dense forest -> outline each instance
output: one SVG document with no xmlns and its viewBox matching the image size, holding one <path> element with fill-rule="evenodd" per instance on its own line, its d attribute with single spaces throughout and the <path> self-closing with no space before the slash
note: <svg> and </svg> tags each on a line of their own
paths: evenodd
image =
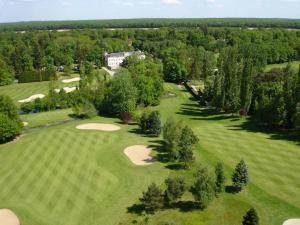
<svg viewBox="0 0 300 225">
<path fill-rule="evenodd" d="M 37 21 L 27 22 L 5 23 L 0 24 L 0 31 L 19 31 L 42 30 L 72 29 L 101 28 L 150 28 L 173 27 L 179 28 L 180 27 L 199 27 L 203 26 L 214 27 L 241 27 L 248 28 L 246 27 L 257 28 L 281 28 L 300 29 L 300 19 L 290 19 L 268 18 L 263 19 L 259 18 L 196 18 L 174 19 L 158 19 L 125 19 L 103 20 L 95 20 L 73 21 Z"/>
<path fill-rule="evenodd" d="M 65 73 L 69 75 L 76 66 L 82 78 L 80 85 L 81 94 L 66 101 L 65 96 L 60 97 L 52 91 L 46 99 L 43 108 L 38 101 L 37 106 L 23 107 L 26 111 L 30 111 L 32 107 L 46 110 L 55 109 L 57 105 L 69 107 L 78 102 L 85 108 L 89 108 L 91 102 L 99 112 L 110 113 L 133 112 L 137 105 L 145 106 L 158 104 L 162 91 L 162 79 L 168 82 L 185 82 L 189 80 L 200 80 L 204 82 L 204 94 L 201 94 L 202 104 L 213 106 L 226 112 L 239 113 L 244 116 L 252 115 L 264 125 L 271 127 L 297 127 L 299 120 L 299 92 L 300 84 L 299 75 L 288 66 L 284 70 L 278 69 L 265 73 L 264 69 L 267 64 L 288 62 L 300 59 L 300 31 L 293 31 L 281 29 L 260 29 L 256 30 L 225 28 L 184 28 L 180 29 L 166 28 L 146 30 L 140 29 L 109 30 L 99 29 L 72 30 L 64 32 L 38 31 L 22 33 L 8 32 L 0 32 L 0 85 L 11 84 L 16 79 L 21 82 L 56 80 L 56 67 L 64 66 Z M 122 78 L 112 82 L 97 83 L 97 87 L 92 90 L 86 87 L 93 86 L 95 82 L 91 79 L 94 69 L 104 67 L 104 60 L 103 56 L 105 52 L 131 51 L 132 50 L 143 50 L 147 55 L 147 60 L 140 62 L 133 58 L 129 58 L 123 64 Z M 110 103 L 123 98 L 127 103 L 120 107 Z M 112 89 L 116 90 L 114 96 L 109 95 Z M 126 98 L 130 98 L 133 102 L 128 102 Z M 124 90 L 124 95 L 117 90 Z M 89 104 L 83 99 L 90 99 Z"/>
<path fill-rule="evenodd" d="M 248 30 L 217 28 L 198 28 L 180 29 L 165 28 L 157 30 L 136 30 L 132 29 L 111 31 L 107 30 L 77 30 L 65 32 L 46 32 L 38 31 L 21 34 L 17 34 L 13 32 L 4 32 L 0 33 L 0 62 L 1 68 L 0 85 L 10 84 L 15 78 L 26 81 L 23 76 L 36 76 L 28 72 L 51 71 L 56 66 L 64 65 L 68 69 L 75 63 L 83 67 L 88 62 L 92 63 L 99 68 L 104 65 L 103 58 L 104 52 L 109 52 L 128 51 L 136 49 L 144 51 L 155 58 L 161 59 L 164 65 L 164 80 L 177 82 L 192 78 L 196 79 L 209 77 L 217 67 L 217 61 L 223 50 L 229 47 L 233 47 L 239 49 L 238 51 L 246 51 L 245 49 L 251 48 L 255 50 L 260 59 L 261 68 L 268 64 L 285 62 L 300 59 L 300 31 L 292 31 L 276 29 L 264 30 Z M 49 75 L 45 76 L 45 80 L 49 79 Z"/>
</svg>

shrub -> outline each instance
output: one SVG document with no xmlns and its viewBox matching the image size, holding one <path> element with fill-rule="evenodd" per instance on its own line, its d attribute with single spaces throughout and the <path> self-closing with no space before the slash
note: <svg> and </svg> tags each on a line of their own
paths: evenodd
<svg viewBox="0 0 300 225">
<path fill-rule="evenodd" d="M 21 111 L 25 113 L 30 113 L 34 111 L 35 110 L 35 106 L 34 103 L 30 102 L 26 103 L 22 103 L 20 107 Z"/>
<path fill-rule="evenodd" d="M 161 131 L 161 121 L 159 117 L 159 113 L 158 111 L 154 111 L 149 114 L 148 112 L 144 112 L 141 117 L 140 120 L 140 124 L 139 122 L 140 127 L 145 134 L 152 134 L 158 136 L 160 135 Z"/>
<path fill-rule="evenodd" d="M 123 122 L 128 124 L 128 123 L 132 121 L 132 117 L 130 113 L 128 112 L 121 112 L 120 115 L 120 117 Z"/>
<path fill-rule="evenodd" d="M 191 189 L 193 195 L 195 199 L 198 203 L 201 208 L 206 208 L 213 199 L 215 195 L 215 182 L 214 177 L 210 174 L 206 168 L 201 168 L 196 172 L 195 177 L 195 182 L 192 188 Z"/>
<path fill-rule="evenodd" d="M 73 111 L 76 117 L 81 118 L 91 118 L 97 115 L 97 112 L 93 104 L 89 102 L 85 102 L 83 103 L 79 103 L 73 106 Z"/>
<path fill-rule="evenodd" d="M 243 218 L 243 220 L 242 224 L 245 225 L 258 225 L 259 223 L 259 218 L 257 213 L 255 209 L 253 208 L 252 208 L 248 210 L 246 214 Z"/>
<path fill-rule="evenodd" d="M 221 193 L 223 191 L 224 187 L 225 177 L 223 168 L 223 164 L 222 163 L 218 163 L 215 168 L 216 184 L 216 193 Z"/>
<path fill-rule="evenodd" d="M 5 143 L 12 140 L 18 135 L 20 134 L 22 128 L 22 124 L 17 120 L 13 120 L 7 115 L 1 112 L 0 115 L 0 143 Z"/>
<path fill-rule="evenodd" d="M 161 189 L 154 183 L 152 183 L 148 188 L 146 192 L 143 192 L 143 195 L 141 199 L 140 197 L 140 200 L 144 205 L 146 211 L 149 212 L 154 212 L 159 209 L 163 207 L 163 194 Z"/>
<path fill-rule="evenodd" d="M 185 181 L 182 177 L 177 177 L 173 178 L 169 178 L 165 180 L 165 181 L 167 187 L 165 191 L 165 196 L 164 194 L 165 201 L 167 205 L 171 205 L 172 204 L 182 197 L 182 196 L 186 190 L 186 186 Z"/>
<path fill-rule="evenodd" d="M 248 169 L 246 164 L 244 160 L 241 160 L 237 165 L 234 172 L 232 176 L 232 181 L 235 187 L 240 190 L 245 186 L 248 184 L 249 180 L 248 173 Z"/>
<path fill-rule="evenodd" d="M 49 81 L 52 79 L 56 79 L 56 73 L 54 69 L 53 70 L 37 71 L 26 71 L 21 74 L 20 73 L 19 79 L 19 83 L 37 82 L 45 81 Z"/>
</svg>

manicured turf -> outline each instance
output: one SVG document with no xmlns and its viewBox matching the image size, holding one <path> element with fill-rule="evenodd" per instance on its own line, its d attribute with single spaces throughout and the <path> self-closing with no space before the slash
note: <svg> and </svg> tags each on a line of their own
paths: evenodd
<svg viewBox="0 0 300 225">
<path fill-rule="evenodd" d="M 284 68 L 286 67 L 288 63 L 283 63 L 279 64 L 270 64 L 266 66 L 265 71 L 267 72 L 271 70 L 273 68 Z M 292 68 L 294 71 L 298 71 L 299 67 L 300 61 L 293 61 L 292 63 L 291 61 Z"/>
<path fill-rule="evenodd" d="M 22 115 L 20 116 L 22 121 L 27 122 L 28 122 L 28 126 L 26 126 L 26 130 L 27 129 L 38 127 L 51 125 L 55 124 L 69 121 L 74 120 L 71 116 L 73 112 L 72 109 L 65 109 L 63 110 L 59 110 L 47 112 L 38 113 L 34 114 L 28 114 Z"/>
<path fill-rule="evenodd" d="M 42 82 L 20 83 L 16 83 L 11 85 L 1 86 L 0 87 L 0 94 L 4 94 L 8 95 L 14 100 L 15 104 L 20 105 L 19 100 L 25 99 L 33 95 L 38 94 L 42 94 L 47 95 L 49 91 L 49 86 L 50 82 L 48 81 L 44 81 L 46 82 Z M 66 79 L 70 79 L 79 76 L 79 74 L 74 73 L 69 76 L 62 76 L 60 72 L 60 76 L 59 79 L 55 83 L 56 88 L 71 87 L 73 87 L 78 86 L 78 82 L 67 83 L 63 83 L 62 80 Z M 105 73 L 105 71 L 101 69 L 100 68 L 99 72 L 101 75 Z"/>
<path fill-rule="evenodd" d="M 154 180 L 160 183 L 169 172 L 159 163 L 146 167 L 135 167 L 123 153 L 123 149 L 130 145 L 141 144 L 152 144 L 150 139 L 134 134 L 134 127 L 121 125 L 122 130 L 115 132 L 84 131 L 75 129 L 77 122 L 28 133 L 18 141 L 0 146 L 0 157 L 1 161 L 0 176 L 0 208 L 12 208 L 20 218 L 23 225 L 35 225 L 96 224 L 116 224 L 126 214 L 126 208 L 132 205 L 150 182 Z M 114 122 L 114 119 L 99 119 L 93 122 Z"/>
<path fill-rule="evenodd" d="M 278 135 L 259 132 L 255 130 L 251 130 L 245 119 L 241 120 L 226 114 L 217 114 L 208 109 L 200 109 L 197 103 L 191 98 L 189 93 L 172 84 L 165 84 L 166 90 L 175 93 L 177 97 L 171 97 L 163 99 L 161 105 L 157 107 L 165 121 L 167 117 L 172 116 L 181 119 L 196 131 L 200 139 L 196 152 L 197 163 L 202 163 L 210 168 L 221 160 L 225 165 L 227 181 L 230 185 L 230 176 L 235 165 L 241 158 L 245 159 L 249 166 L 251 183 L 246 190 L 238 194 L 224 193 L 217 199 L 204 211 L 195 210 L 186 212 L 187 206 L 183 206 L 179 209 L 165 210 L 152 215 L 141 215 L 126 213 L 127 208 L 138 202 L 138 198 L 150 182 L 154 181 L 163 186 L 163 180 L 170 174 L 181 174 L 186 176 L 189 184 L 192 180 L 192 174 L 195 168 L 189 171 L 167 169 L 165 164 L 157 163 L 147 167 L 134 166 L 123 153 L 124 148 L 131 145 L 142 144 L 160 146 L 159 140 L 143 136 L 136 133 L 137 125 L 120 125 L 122 129 L 116 132 L 83 131 L 75 129 L 76 124 L 90 122 L 118 122 L 118 119 L 102 118 L 95 118 L 94 120 L 70 123 L 27 133 L 18 141 L 0 146 L 0 208 L 12 208 L 21 219 L 23 225 L 106 224 L 135 224 L 147 220 L 149 224 L 157 225 L 163 222 L 172 221 L 176 224 L 189 225 L 228 225 L 241 224 L 242 217 L 251 206 L 255 207 L 258 211 L 262 225 L 280 225 L 284 220 L 289 218 L 300 217 L 300 147 L 297 143 L 281 139 Z M 35 116 L 39 122 L 36 126 L 68 118 L 69 110 L 27 116 L 28 121 L 34 123 Z M 186 194 L 183 200 L 192 200 L 192 195 Z"/>
<path fill-rule="evenodd" d="M 293 217 L 300 217 L 300 181 L 299 177 L 300 169 L 300 150 L 299 143 L 291 142 L 280 139 L 277 135 L 267 134 L 256 131 L 247 130 L 247 121 L 243 119 L 234 118 L 230 115 L 222 114 L 215 114 L 211 110 L 205 109 L 199 110 L 198 104 L 194 101 L 188 99 L 190 96 L 185 90 L 179 91 L 177 87 L 173 85 L 167 85 L 168 90 L 176 93 L 178 97 L 165 99 L 159 108 L 164 118 L 174 114 L 192 127 L 196 131 L 200 138 L 200 144 L 198 148 L 198 160 L 209 166 L 219 161 L 223 162 L 227 168 L 228 178 L 228 184 L 230 184 L 230 177 L 233 169 L 240 159 L 245 159 L 249 166 L 251 184 L 245 192 L 236 195 L 228 194 L 223 195 L 222 199 L 217 199 L 211 207 L 204 212 L 180 213 L 177 212 L 169 214 L 168 210 L 155 215 L 151 224 L 155 224 L 157 219 L 167 217 L 178 221 L 182 221 L 182 224 L 202 224 L 201 221 L 205 224 L 240 224 L 242 216 L 245 212 L 247 207 L 251 205 L 257 208 L 261 217 L 262 224 L 272 224 L 277 225 L 281 224 L 285 219 Z"/>
</svg>

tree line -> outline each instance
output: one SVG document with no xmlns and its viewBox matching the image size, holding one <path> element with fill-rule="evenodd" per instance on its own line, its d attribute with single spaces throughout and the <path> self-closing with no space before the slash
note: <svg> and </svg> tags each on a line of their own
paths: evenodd
<svg viewBox="0 0 300 225">
<path fill-rule="evenodd" d="M 222 163 L 219 163 L 215 166 L 213 174 L 207 167 L 200 166 L 194 174 L 192 183 L 189 186 L 183 176 L 171 176 L 166 179 L 162 188 L 154 182 L 149 185 L 146 191 L 144 191 L 139 199 L 146 213 L 154 213 L 165 208 L 177 208 L 184 203 L 183 196 L 188 192 L 193 196 L 194 200 L 189 208 L 200 209 L 206 209 L 215 197 L 219 197 L 225 189 L 225 183 L 226 179 Z M 232 176 L 232 184 L 236 191 L 240 191 L 249 183 L 248 168 L 244 160 L 242 160 L 237 164 Z M 259 219 L 256 211 L 254 208 L 250 208 L 243 218 L 242 225 L 259 225 Z"/>
<path fill-rule="evenodd" d="M 0 31 L 20 31 L 43 30 L 72 29 L 84 29 L 88 28 L 92 29 L 99 28 L 148 28 L 171 27 L 197 27 L 201 26 L 216 27 L 241 27 L 272 28 L 291 28 L 300 29 L 300 23 L 299 19 L 259 18 L 192 18 L 172 19 L 154 18 L 152 19 L 125 19 L 103 20 L 93 20 L 71 21 L 44 21 L 24 22 L 4 23 L 0 24 Z"/>
<path fill-rule="evenodd" d="M 255 30 L 224 28 L 214 28 L 200 27 L 198 28 L 187 28 L 183 29 L 165 28 L 154 30 L 131 29 L 117 30 L 75 30 L 63 32 L 36 31 L 25 33 L 4 32 L 0 33 L 0 85 L 10 84 L 16 79 L 22 82 L 45 80 L 40 77 L 46 71 L 54 71 L 56 67 L 64 66 L 65 75 L 71 74 L 75 63 L 78 70 L 84 70 L 89 64 L 98 69 L 105 65 L 103 56 L 105 52 L 131 51 L 138 49 L 162 61 L 163 65 L 164 81 L 179 82 L 191 79 L 205 79 L 213 74 L 217 67 L 218 56 L 231 47 L 241 49 L 248 45 L 255 45 L 260 51 L 261 58 L 265 64 L 286 62 L 300 58 L 300 31 L 292 31 L 277 29 L 261 29 Z"/>
<path fill-rule="evenodd" d="M 242 49 L 235 47 L 227 47 L 221 51 L 218 63 L 218 71 L 212 76 L 207 79 L 205 94 L 206 100 L 212 105 L 229 113 L 238 113 L 242 116 L 252 115 L 254 119 L 258 120 L 261 124 L 271 128 L 278 127 L 291 128 L 295 128 L 299 126 L 299 107 L 300 97 L 299 93 L 300 83 L 300 67 L 298 72 L 292 69 L 291 64 L 282 69 L 274 69 L 269 72 L 264 72 L 264 60 L 261 53 L 262 49 L 258 46 L 254 45 L 244 45 Z"/>
</svg>

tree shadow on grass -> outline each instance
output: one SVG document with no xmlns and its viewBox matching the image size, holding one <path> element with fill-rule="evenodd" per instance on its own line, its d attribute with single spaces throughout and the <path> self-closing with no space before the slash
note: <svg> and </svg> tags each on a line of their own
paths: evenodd
<svg viewBox="0 0 300 225">
<path fill-rule="evenodd" d="M 236 119 L 237 117 L 238 116 L 228 114 L 228 113 L 223 112 L 219 112 L 219 111 L 213 108 L 201 108 L 200 109 L 199 104 L 195 103 L 191 104 L 182 104 L 182 108 L 181 106 L 179 113 L 178 111 L 176 114 L 188 116 L 193 117 L 190 119 L 197 120 L 217 120 L 232 119 Z"/>
<path fill-rule="evenodd" d="M 227 185 L 226 187 L 225 185 L 225 192 L 233 194 L 239 193 L 241 190 L 241 188 L 231 185 Z"/>
<path fill-rule="evenodd" d="M 142 214 L 145 209 L 144 205 L 142 204 L 135 204 L 129 207 L 127 207 L 127 212 L 133 214 L 142 215 Z"/>
<path fill-rule="evenodd" d="M 166 152 L 165 146 L 165 142 L 162 140 L 151 140 L 150 143 L 154 143 L 147 146 L 156 152 L 156 160 L 167 165 L 164 167 L 171 170 L 181 170 L 185 169 L 183 163 L 173 162 L 170 161 L 168 152 Z"/>
<path fill-rule="evenodd" d="M 173 207 L 176 208 L 177 208 L 182 212 L 190 212 L 195 210 L 199 210 L 203 209 L 200 205 L 193 201 L 181 201 L 174 203 Z"/>
<path fill-rule="evenodd" d="M 269 135 L 269 139 L 276 140 L 283 140 L 295 142 L 298 145 L 300 145 L 300 130 L 298 129 L 285 129 L 273 128 L 269 128 L 259 125 L 259 123 L 253 119 L 249 118 L 242 123 L 237 125 L 235 125 L 227 126 L 229 130 L 236 131 L 247 130 L 245 131 L 257 133 L 259 132 L 264 133 Z"/>
<path fill-rule="evenodd" d="M 184 169 L 184 166 L 180 163 L 170 163 L 164 167 L 171 170 L 180 170 Z"/>
<path fill-rule="evenodd" d="M 156 152 L 156 157 L 157 161 L 164 163 L 165 163 L 169 162 L 168 155 L 165 150 L 164 143 L 164 141 L 160 140 L 151 140 L 150 143 L 151 143 L 148 147 L 152 149 L 152 150 Z"/>
</svg>

